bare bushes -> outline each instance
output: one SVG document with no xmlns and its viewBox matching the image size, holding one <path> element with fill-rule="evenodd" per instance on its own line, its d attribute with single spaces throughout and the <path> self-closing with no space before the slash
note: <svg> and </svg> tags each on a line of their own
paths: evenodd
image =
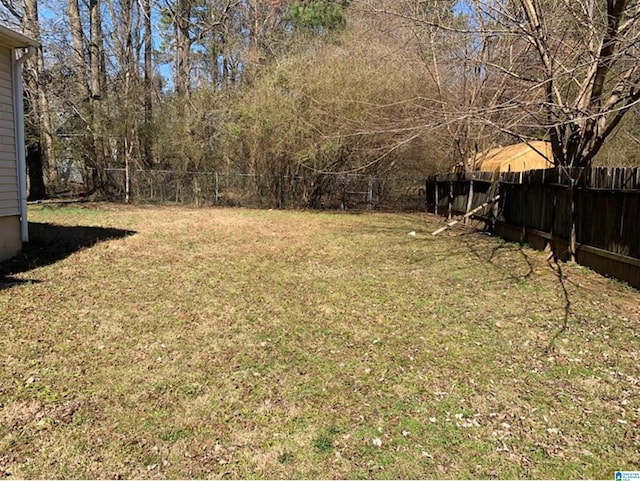
<svg viewBox="0 0 640 481">
<path fill-rule="evenodd" d="M 301 44 L 262 73 L 249 88 L 245 88 L 226 113 L 220 136 L 220 148 L 228 168 L 256 176 L 262 196 L 271 198 L 276 205 L 287 205 L 294 196 L 298 204 L 300 195 L 308 206 L 318 205 L 332 178 L 324 173 L 350 174 L 355 173 L 379 176 L 421 176 L 437 168 L 437 159 L 432 156 L 437 149 L 433 137 L 425 138 L 419 121 L 428 105 L 422 94 L 425 87 L 425 74 L 414 66 L 379 34 L 363 28 L 355 28 L 331 42 L 321 41 Z"/>
</svg>

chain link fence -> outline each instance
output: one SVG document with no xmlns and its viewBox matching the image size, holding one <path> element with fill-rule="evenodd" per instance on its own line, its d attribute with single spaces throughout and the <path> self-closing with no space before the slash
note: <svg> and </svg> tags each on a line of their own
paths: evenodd
<svg viewBox="0 0 640 481">
<path fill-rule="evenodd" d="M 209 205 L 269 208 L 303 208 L 361 210 L 426 210 L 425 179 L 412 178 L 370 176 L 358 174 L 316 174 L 289 176 L 257 175 L 238 173 L 204 172 L 191 172 L 168 170 L 148 170 L 113 168 L 101 169 L 99 173 L 92 169 L 83 170 L 66 166 L 62 187 L 70 191 L 98 192 L 109 200 L 149 203 L 172 203 L 202 206 Z"/>
</svg>

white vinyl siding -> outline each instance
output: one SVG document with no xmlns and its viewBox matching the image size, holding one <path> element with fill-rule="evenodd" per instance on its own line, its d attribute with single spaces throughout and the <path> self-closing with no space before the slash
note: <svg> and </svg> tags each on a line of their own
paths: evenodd
<svg viewBox="0 0 640 481">
<path fill-rule="evenodd" d="M 19 205 L 18 182 L 15 137 L 14 108 L 11 57 L 12 53 L 9 48 L 0 46 L 0 216 L 19 215 Z"/>
</svg>

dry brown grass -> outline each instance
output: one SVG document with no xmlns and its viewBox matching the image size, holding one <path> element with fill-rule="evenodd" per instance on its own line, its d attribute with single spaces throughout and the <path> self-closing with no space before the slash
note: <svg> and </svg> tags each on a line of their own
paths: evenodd
<svg viewBox="0 0 640 481">
<path fill-rule="evenodd" d="M 615 470 L 636 470 L 640 462 L 639 293 L 572 264 L 562 266 L 571 303 L 568 328 L 561 332 L 565 311 L 564 291 L 542 254 L 480 234 L 429 235 L 438 219 L 423 215 L 347 214 L 156 207 L 125 207 L 106 204 L 59 208 L 39 207 L 32 209 L 32 242 L 22 260 L 1 265 L 6 282 L 0 292 L 0 477 L 63 478 L 611 478 Z M 546 349 L 557 334 L 553 351 Z"/>
</svg>

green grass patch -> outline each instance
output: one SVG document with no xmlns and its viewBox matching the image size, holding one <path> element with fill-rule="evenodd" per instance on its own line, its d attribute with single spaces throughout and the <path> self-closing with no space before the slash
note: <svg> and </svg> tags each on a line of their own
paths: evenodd
<svg viewBox="0 0 640 481">
<path fill-rule="evenodd" d="M 639 469 L 640 385 L 639 292 L 574 265 L 563 265 L 564 289 L 543 254 L 478 233 L 456 231 L 430 236 L 442 219 L 420 214 L 349 214 L 87 204 L 76 208 L 35 206 L 30 213 L 32 239 L 21 258 L 0 264 L 0 276 L 13 281 L 0 287 L 0 476 L 26 478 L 406 478 L 612 478 L 614 471 Z"/>
</svg>

